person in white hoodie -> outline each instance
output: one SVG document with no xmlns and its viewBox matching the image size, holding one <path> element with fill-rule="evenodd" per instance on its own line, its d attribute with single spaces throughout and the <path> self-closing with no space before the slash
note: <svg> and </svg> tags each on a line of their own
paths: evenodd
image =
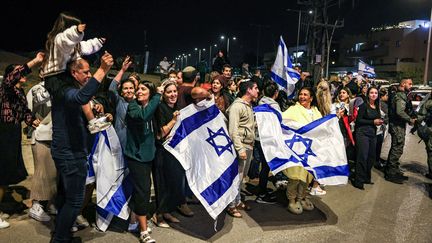
<svg viewBox="0 0 432 243">
<path fill-rule="evenodd" d="M 45 46 L 45 57 L 40 72 L 40 76 L 45 82 L 45 87 L 54 100 L 63 96 L 62 91 L 64 86 L 68 84 L 65 83 L 65 73 L 68 63 L 75 60 L 80 59 L 82 55 L 90 55 L 100 50 L 105 42 L 105 38 L 93 38 L 83 42 L 84 32 L 86 25 L 81 22 L 81 20 L 68 13 L 62 12 L 56 20 L 52 29 L 48 34 Z M 91 104 L 82 105 L 82 109 L 89 123 L 89 130 L 93 129 L 96 120 L 93 114 Z M 83 73 L 79 75 L 91 75 L 88 73 Z"/>
<path fill-rule="evenodd" d="M 44 87 L 44 82 L 41 82 L 30 89 L 26 96 L 29 108 L 41 121 L 38 127 L 31 129 L 31 138 L 32 150 L 34 161 L 34 174 L 32 178 L 31 192 L 30 197 L 32 200 L 32 206 L 29 211 L 29 216 L 36 220 L 45 222 L 50 220 L 51 218 L 44 209 L 49 206 L 50 213 L 55 213 L 55 208 L 53 204 L 54 198 L 57 191 L 56 183 L 57 173 L 54 162 L 52 158 L 50 150 L 51 146 L 52 136 L 51 106 L 50 95 Z"/>
</svg>

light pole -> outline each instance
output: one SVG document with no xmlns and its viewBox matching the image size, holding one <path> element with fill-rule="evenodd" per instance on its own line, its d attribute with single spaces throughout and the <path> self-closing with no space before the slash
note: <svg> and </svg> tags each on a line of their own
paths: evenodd
<svg viewBox="0 0 432 243">
<path fill-rule="evenodd" d="M 193 50 L 198 51 L 198 56 L 197 65 L 201 60 L 201 53 L 202 51 L 206 51 L 206 49 L 204 48 L 196 48 Z"/>
<path fill-rule="evenodd" d="M 428 81 L 427 79 L 429 66 L 429 62 L 430 50 L 431 42 L 432 24 L 432 8 L 431 11 L 431 15 L 429 25 L 429 32 L 427 46 L 426 57 L 425 64 L 425 68 L 423 84 L 426 86 L 428 85 Z"/>
<path fill-rule="evenodd" d="M 298 59 L 299 45 L 299 41 L 301 25 L 301 20 L 302 12 L 307 12 L 309 14 L 313 14 L 313 12 L 312 10 L 306 11 L 302 10 L 286 9 L 286 11 L 297 12 L 298 12 L 298 22 L 297 37 L 296 50 L 296 54 L 294 55 L 295 59 L 296 67 L 298 64 Z"/>
<path fill-rule="evenodd" d="M 231 38 L 230 37 L 226 37 L 227 38 L 227 56 L 229 56 L 229 50 L 230 40 Z M 224 40 L 225 39 L 225 36 L 222 35 L 220 38 L 222 40 Z M 232 41 L 233 40 L 236 40 L 236 37 L 232 37 Z"/>
<path fill-rule="evenodd" d="M 210 45 L 209 48 L 209 69 L 212 65 L 212 48 L 213 46 L 216 47 L 218 46 L 215 44 L 214 45 Z"/>
</svg>

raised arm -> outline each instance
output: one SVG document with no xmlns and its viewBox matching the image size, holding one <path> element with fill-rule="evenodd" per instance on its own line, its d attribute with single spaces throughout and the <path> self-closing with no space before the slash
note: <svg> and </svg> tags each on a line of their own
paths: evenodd
<svg viewBox="0 0 432 243">
<path fill-rule="evenodd" d="M 8 89 L 13 87 L 17 84 L 21 77 L 25 76 L 31 72 L 31 68 L 39 64 L 43 61 L 44 56 L 44 52 L 38 52 L 35 58 L 23 65 L 19 65 L 10 73 L 5 77 L 2 83 L 2 86 Z"/>
<path fill-rule="evenodd" d="M 56 35 L 54 42 L 55 42 L 55 45 L 65 53 L 69 53 L 74 49 L 77 44 L 81 42 L 84 36 L 84 31 L 87 25 L 83 24 L 79 24 L 81 25 L 77 25 L 71 26 L 71 27 Z"/>
</svg>

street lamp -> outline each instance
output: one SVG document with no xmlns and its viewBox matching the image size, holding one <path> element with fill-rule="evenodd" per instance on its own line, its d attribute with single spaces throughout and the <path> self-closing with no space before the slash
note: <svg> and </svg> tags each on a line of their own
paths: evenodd
<svg viewBox="0 0 432 243">
<path fill-rule="evenodd" d="M 298 22 L 297 39 L 296 50 L 295 61 L 296 65 L 298 65 L 298 53 L 300 32 L 301 18 L 302 12 L 306 12 L 311 15 L 313 14 L 313 11 L 311 10 L 307 11 L 301 10 L 290 9 L 286 9 L 286 11 L 291 12 L 298 12 Z"/>
<path fill-rule="evenodd" d="M 197 65 L 201 60 L 201 53 L 202 51 L 206 51 L 206 49 L 204 48 L 194 48 L 194 50 L 198 52 L 198 56 Z"/>
<path fill-rule="evenodd" d="M 235 37 L 231 37 L 233 38 L 227 37 L 226 36 L 227 40 L 227 57 L 229 55 L 229 51 L 230 39 L 234 40 L 238 39 Z M 226 39 L 224 38 L 226 37 L 222 35 L 220 38 L 222 40 Z"/>
<path fill-rule="evenodd" d="M 211 45 L 210 43 L 209 48 L 209 67 L 213 66 L 212 65 L 212 47 L 217 47 L 217 44 L 216 44 Z"/>
</svg>

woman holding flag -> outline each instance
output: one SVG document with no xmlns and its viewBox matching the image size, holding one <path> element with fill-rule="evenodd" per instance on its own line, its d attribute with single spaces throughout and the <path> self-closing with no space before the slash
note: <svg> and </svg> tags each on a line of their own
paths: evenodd
<svg viewBox="0 0 432 243">
<path fill-rule="evenodd" d="M 289 179 L 287 190 L 287 197 L 289 201 L 288 208 L 289 211 L 295 214 L 301 214 L 305 210 L 309 211 L 314 209 L 314 205 L 307 196 L 308 185 L 312 182 L 314 178 L 312 174 L 311 174 L 301 166 L 296 166 L 285 169 L 283 172 Z M 295 105 L 288 108 L 282 115 L 284 122 L 294 123 L 290 125 L 301 127 L 315 120 L 322 118 L 322 116 L 315 104 L 315 95 L 312 89 L 308 87 L 304 87 L 299 90 L 298 96 L 298 100 Z"/>
</svg>

